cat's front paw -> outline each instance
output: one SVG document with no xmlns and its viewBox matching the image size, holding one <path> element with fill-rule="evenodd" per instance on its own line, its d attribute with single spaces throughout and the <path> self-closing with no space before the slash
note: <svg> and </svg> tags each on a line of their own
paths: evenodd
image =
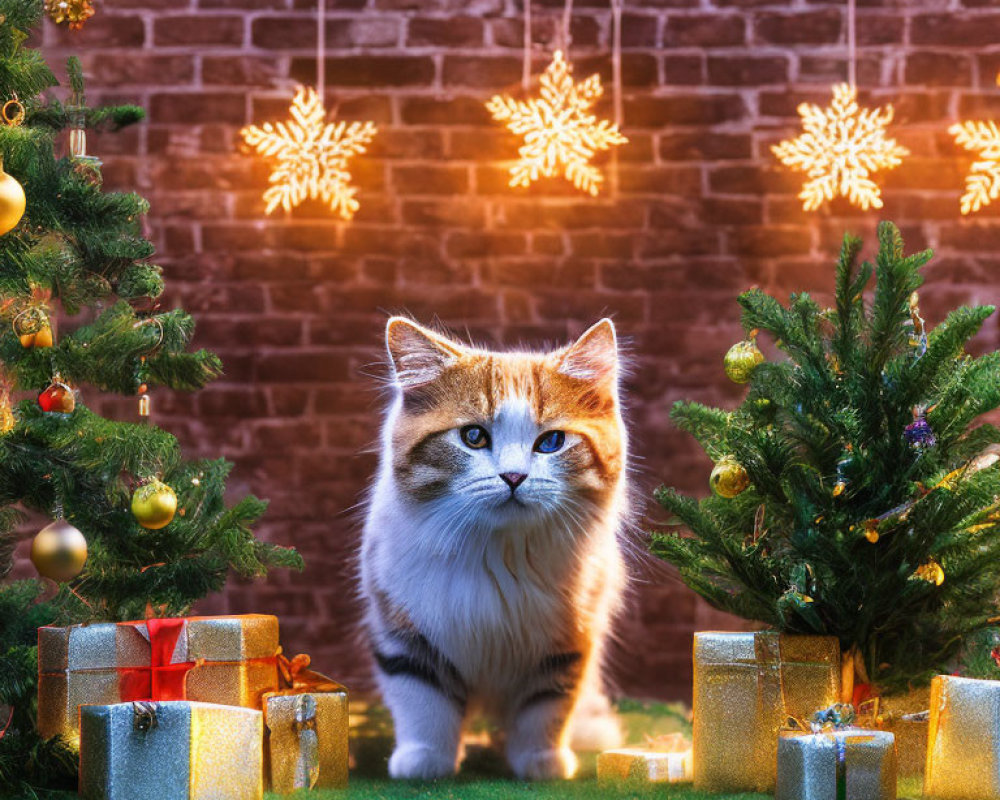
<svg viewBox="0 0 1000 800">
<path fill-rule="evenodd" d="M 572 778 L 578 769 L 578 759 L 570 748 L 557 748 L 524 752 L 511 758 L 511 766 L 518 777 L 527 780 L 555 780 Z"/>
<path fill-rule="evenodd" d="M 405 744 L 397 746 L 389 760 L 388 768 L 390 776 L 395 779 L 431 780 L 452 775 L 456 769 L 455 756 L 422 744 Z"/>
</svg>

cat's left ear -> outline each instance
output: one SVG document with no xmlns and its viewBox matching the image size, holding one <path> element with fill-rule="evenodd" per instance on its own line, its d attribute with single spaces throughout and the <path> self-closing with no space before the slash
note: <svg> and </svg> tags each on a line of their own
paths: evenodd
<svg viewBox="0 0 1000 800">
<path fill-rule="evenodd" d="M 577 379 L 591 381 L 597 383 L 613 382 L 617 377 L 618 353 L 616 334 L 613 322 L 608 318 L 604 318 L 591 327 L 573 344 L 562 355 L 558 369 L 560 373 Z"/>
</svg>

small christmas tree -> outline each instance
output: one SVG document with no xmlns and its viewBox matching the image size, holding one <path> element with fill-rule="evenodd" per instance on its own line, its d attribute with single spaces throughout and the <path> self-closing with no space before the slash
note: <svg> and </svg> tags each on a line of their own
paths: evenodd
<svg viewBox="0 0 1000 800">
<path fill-rule="evenodd" d="M 975 420 L 1000 404 L 1000 352 L 973 359 L 963 349 L 994 307 L 958 308 L 932 331 L 925 331 L 915 297 L 930 251 L 907 256 L 897 227 L 882 223 L 875 265 L 858 263 L 860 240 L 846 236 L 837 266 L 835 308 L 823 309 L 807 294 L 793 294 L 787 308 L 757 289 L 739 296 L 747 339 L 727 355 L 727 373 L 751 384 L 745 400 L 732 412 L 683 401 L 674 406 L 672 420 L 695 437 L 717 464 L 713 474 L 714 495 L 699 501 L 662 487 L 655 496 L 693 535 L 654 534 L 652 551 L 677 566 L 685 582 L 715 607 L 787 632 L 837 636 L 857 680 L 889 693 L 921 684 L 957 655 L 964 640 L 992 623 L 1000 584 L 1000 473 L 993 449 L 1000 440 L 1000 430 Z M 788 359 L 765 362 L 752 341 L 757 330 L 768 332 Z M 864 295 L 874 272 L 874 295 Z"/>
<path fill-rule="evenodd" d="M 257 541 L 250 529 L 266 506 L 252 495 L 227 508 L 223 498 L 230 465 L 223 461 L 184 462 L 174 436 L 147 423 L 150 386 L 196 391 L 220 373 L 222 364 L 211 352 L 188 352 L 194 321 L 181 310 L 159 311 L 157 299 L 164 287 L 160 269 L 148 261 L 154 250 L 140 230 L 147 203 L 138 195 L 102 192 L 99 161 L 85 154 L 86 129 L 116 129 L 142 119 L 140 108 L 87 108 L 81 70 L 75 58 L 68 65 L 72 94 L 69 104 L 42 93 L 58 83 L 38 52 L 22 46 L 44 10 L 40 0 L 0 0 L 0 104 L 6 125 L 0 125 L 0 290 L 0 357 L 4 379 L 0 392 L 0 576 L 9 573 L 21 508 L 43 513 L 57 523 L 36 537 L 31 555 L 40 571 L 61 581 L 59 590 L 40 603 L 45 586 L 39 581 L 9 582 L 0 587 L 0 795 L 28 796 L 47 786 L 73 784 L 76 766 L 72 748 L 63 740 L 41 741 L 35 732 L 36 628 L 45 624 L 185 614 L 196 600 L 223 587 L 231 568 L 243 576 L 262 576 L 271 566 L 302 567 L 295 551 Z M 139 397 L 141 422 L 121 422 L 102 418 L 82 405 L 77 387 Z M 30 393 L 15 409 L 10 404 L 14 393 Z M 57 315 L 64 329 L 55 334 Z M 68 156 L 55 157 L 68 145 Z"/>
</svg>

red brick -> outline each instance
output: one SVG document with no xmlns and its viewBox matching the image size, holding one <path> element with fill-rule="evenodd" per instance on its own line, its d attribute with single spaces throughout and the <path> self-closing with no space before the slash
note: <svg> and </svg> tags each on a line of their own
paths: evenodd
<svg viewBox="0 0 1000 800">
<path fill-rule="evenodd" d="M 788 60 L 782 56 L 751 56 L 729 57 L 713 56 L 708 59 L 708 78 L 711 83 L 723 86 L 755 86 L 786 82 L 788 78 Z"/>
<path fill-rule="evenodd" d="M 746 36 L 745 30 L 746 26 L 743 17 L 735 15 L 706 14 L 686 16 L 672 16 L 667 19 L 664 31 L 664 45 L 676 47 L 709 47 L 732 46 L 743 44 Z"/>
<path fill-rule="evenodd" d="M 387 87 L 429 85 L 434 80 L 435 68 L 432 57 L 359 55 L 351 57 L 328 57 L 325 61 L 326 82 L 331 86 Z M 300 82 L 312 84 L 315 80 L 316 64 L 315 58 L 293 58 L 290 70 L 291 77 Z"/>
<path fill-rule="evenodd" d="M 746 105 L 741 97 L 735 93 L 717 94 L 703 94 L 693 95 L 676 95 L 665 97 L 645 97 L 628 102 L 624 109 L 628 127 L 653 128 L 667 127 L 675 125 L 712 125 L 742 119 L 747 113 Z"/>
<path fill-rule="evenodd" d="M 842 15 L 839 9 L 828 9 L 801 13 L 778 14 L 772 13 L 761 13 L 754 18 L 754 30 L 756 39 L 764 43 L 800 45 L 807 44 L 835 44 L 841 39 Z"/>
<path fill-rule="evenodd" d="M 243 43 L 244 21 L 242 16 L 211 16 L 203 13 L 189 16 L 170 16 L 158 18 L 154 22 L 154 45 L 159 46 L 183 46 L 187 47 L 202 46 L 225 46 L 238 47 Z"/>
<path fill-rule="evenodd" d="M 448 86 L 476 87 L 486 89 L 500 90 L 517 82 L 522 75 L 522 65 L 520 59 L 511 57 L 467 56 L 445 56 L 443 64 L 443 83 Z"/>
<path fill-rule="evenodd" d="M 936 14 L 922 14 L 914 16 L 911 22 L 910 41 L 917 45 L 944 45 L 968 50 L 968 48 L 990 46 L 996 44 L 996 38 L 993 33 L 1000 24 L 1000 14 L 981 14 L 962 16 L 954 14 Z"/>
<path fill-rule="evenodd" d="M 967 85 L 971 81 L 972 69 L 971 59 L 964 55 L 925 51 L 911 53 L 906 57 L 905 68 L 905 80 L 908 84 L 935 86 Z"/>
<path fill-rule="evenodd" d="M 711 133 L 703 133 L 681 134 L 663 135 L 660 140 L 659 154 L 662 159 L 673 161 L 678 160 L 683 161 L 700 158 L 712 161 L 750 158 L 752 154 L 752 144 L 750 136 L 745 134 Z"/>
<path fill-rule="evenodd" d="M 180 94 L 154 94 L 151 98 L 149 116 L 150 122 L 171 123 L 182 121 L 187 124 L 212 123 L 227 122 L 238 125 L 245 123 L 245 104 L 243 96 L 239 93 L 217 92 L 192 92 Z"/>
<path fill-rule="evenodd" d="M 481 19 L 470 17 L 452 17 L 450 18 L 415 18 L 410 20 L 407 31 L 406 44 L 411 47 L 438 46 L 453 47 L 475 47 L 483 44 L 484 25 Z"/>
</svg>

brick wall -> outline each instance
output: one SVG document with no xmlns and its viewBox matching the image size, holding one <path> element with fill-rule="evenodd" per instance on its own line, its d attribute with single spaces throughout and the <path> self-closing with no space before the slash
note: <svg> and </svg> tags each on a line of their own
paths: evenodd
<svg viewBox="0 0 1000 800">
<path fill-rule="evenodd" d="M 879 216 L 900 222 L 911 248 L 937 248 L 922 305 L 933 322 L 953 303 L 994 301 L 1000 281 L 1000 230 L 993 209 L 962 221 L 957 203 L 969 161 L 952 145 L 945 128 L 960 115 L 1000 115 L 998 14 L 989 0 L 861 0 L 859 12 L 860 76 L 865 101 L 896 103 L 898 137 L 914 155 L 884 179 L 885 211 L 862 214 L 839 203 L 814 215 L 800 210 L 797 178 L 777 169 L 767 146 L 798 128 L 796 104 L 804 98 L 827 102 L 829 83 L 845 78 L 844 3 L 753 0 L 629 0 L 624 21 L 625 131 L 631 140 L 609 167 L 618 189 L 592 201 L 555 182 L 528 191 L 507 189 L 504 162 L 517 144 L 489 120 L 481 103 L 497 90 L 518 88 L 522 13 L 516 0 L 351 0 L 333 3 L 328 15 L 327 105 L 346 119 L 373 119 L 382 129 L 370 153 L 355 163 L 362 208 L 353 224 L 343 224 L 314 207 L 265 219 L 260 198 L 268 168 L 238 152 L 237 131 L 245 123 L 282 118 L 296 80 L 312 81 L 315 4 L 300 0 L 107 0 L 79 35 L 46 26 L 44 48 L 51 59 L 79 51 L 90 78 L 91 100 L 138 102 L 149 111 L 148 123 L 117 137 L 99 137 L 92 148 L 106 160 L 107 185 L 139 190 L 152 201 L 148 225 L 168 274 L 170 303 L 182 303 L 199 319 L 198 344 L 216 349 L 226 361 L 226 378 L 194 397 L 154 393 L 156 419 L 178 435 L 191 453 L 228 456 L 236 462 L 232 488 L 272 498 L 263 535 L 299 547 L 310 564 L 304 576 L 278 575 L 264 585 L 237 585 L 205 608 L 281 613 L 288 649 L 311 651 L 322 668 L 357 686 L 367 682 L 350 635 L 357 520 L 352 510 L 375 463 L 368 446 L 378 429 L 377 365 L 385 313 L 406 310 L 427 323 L 436 318 L 487 343 L 564 341 L 607 312 L 632 343 L 635 371 L 627 383 L 640 497 L 662 481 L 704 492 L 710 464 L 666 419 L 672 401 L 683 398 L 733 405 L 742 391 L 721 376 L 721 355 L 740 335 L 735 293 L 755 283 L 784 297 L 792 289 L 817 289 L 824 299 L 839 238 L 845 228 L 870 235 Z M 688 695 L 690 636 L 696 628 L 736 624 L 709 611 L 657 564 L 638 564 L 633 609 L 621 626 L 617 678 L 632 693 L 678 698 Z M 609 13 L 605 1 L 577 2 L 571 54 L 580 76 L 597 69 L 608 79 Z M 536 2 L 538 44 L 551 44 L 561 3 Z M 998 346 L 995 319 L 976 342 L 981 349 Z M 132 401 L 111 406 L 131 414 Z"/>
</svg>

